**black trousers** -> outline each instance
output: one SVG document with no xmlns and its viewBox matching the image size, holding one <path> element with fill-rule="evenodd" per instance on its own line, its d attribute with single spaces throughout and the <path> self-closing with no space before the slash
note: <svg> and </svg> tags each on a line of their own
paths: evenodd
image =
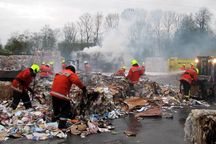
<svg viewBox="0 0 216 144">
<path fill-rule="evenodd" d="M 52 96 L 53 111 L 54 113 L 53 121 L 55 121 L 59 120 L 59 128 L 65 128 L 66 126 L 66 122 L 68 118 L 72 118 L 72 114 L 71 109 L 70 101 L 57 98 L 57 97 Z"/>
<path fill-rule="evenodd" d="M 16 109 L 21 99 L 22 101 L 23 102 L 26 109 L 32 108 L 32 104 L 31 103 L 30 98 L 27 92 L 25 92 L 25 91 L 21 93 L 15 90 L 13 90 L 13 100 L 11 106 L 13 109 L 14 111 Z"/>
<path fill-rule="evenodd" d="M 187 81 L 181 80 L 180 83 L 181 89 L 182 91 L 180 92 L 184 95 L 189 95 L 189 92 L 191 88 L 191 83 L 190 85 Z M 182 88 L 183 86 L 183 91 Z"/>
<path fill-rule="evenodd" d="M 131 96 L 135 96 L 135 89 L 134 84 L 130 83 L 129 84 L 129 88 L 130 90 L 129 95 Z"/>
</svg>

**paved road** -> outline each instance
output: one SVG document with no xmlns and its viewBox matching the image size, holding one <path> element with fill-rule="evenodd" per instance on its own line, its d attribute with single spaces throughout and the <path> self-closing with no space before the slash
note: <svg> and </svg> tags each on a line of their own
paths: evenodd
<svg viewBox="0 0 216 144">
<path fill-rule="evenodd" d="M 183 109 L 175 113 L 173 119 L 157 118 L 146 118 L 142 120 L 138 121 L 134 120 L 133 116 L 131 115 L 125 118 L 117 119 L 112 122 L 116 128 L 115 127 L 116 134 L 108 133 L 104 133 L 96 134 L 88 136 L 84 139 L 82 139 L 78 136 L 69 135 L 67 139 L 54 139 L 47 141 L 39 141 L 37 142 L 23 139 L 9 140 L 4 143 L 9 144 L 18 144 L 23 143 L 28 144 L 32 143 L 41 144 L 53 143 L 58 144 L 75 143 L 86 144 L 135 144 L 139 143 L 146 144 L 184 144 L 184 123 L 187 116 L 188 112 Z M 149 78 L 162 83 L 172 82 L 170 83 L 177 85 L 178 81 L 177 82 L 176 76 L 153 76 Z M 136 137 L 127 137 L 123 132 L 129 127 L 134 129 L 137 133 Z"/>
<path fill-rule="evenodd" d="M 187 114 L 186 115 L 185 111 L 181 110 L 180 112 L 176 113 L 175 112 L 174 119 L 156 118 L 146 118 L 138 121 L 134 120 L 132 115 L 128 116 L 129 117 L 114 120 L 113 123 L 116 128 L 115 130 L 118 134 L 107 133 L 103 133 L 92 135 L 89 136 L 84 139 L 82 139 L 78 136 L 74 136 L 70 135 L 67 139 L 60 140 L 62 139 L 54 139 L 47 141 L 33 141 L 29 140 L 21 139 L 10 140 L 5 142 L 7 144 L 14 144 L 23 143 L 28 144 L 32 143 L 41 144 L 53 143 L 58 144 L 75 143 L 86 144 L 102 144 L 100 143 L 107 144 L 140 144 L 138 143 L 147 144 L 183 144 L 184 142 L 184 130 L 183 132 L 185 118 Z M 127 137 L 124 133 L 124 131 L 129 128 L 133 128 L 137 133 L 136 137 Z"/>
</svg>

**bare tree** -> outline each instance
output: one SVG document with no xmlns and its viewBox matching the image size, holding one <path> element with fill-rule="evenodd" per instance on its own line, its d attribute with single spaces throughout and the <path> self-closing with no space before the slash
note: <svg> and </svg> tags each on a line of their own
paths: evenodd
<svg viewBox="0 0 216 144">
<path fill-rule="evenodd" d="M 84 41 L 84 29 L 82 24 L 80 23 L 82 22 L 77 22 L 77 24 L 79 32 L 80 38 L 80 42 L 83 43 Z"/>
<path fill-rule="evenodd" d="M 121 14 L 121 18 L 123 18 L 125 20 L 130 22 L 131 21 L 134 23 L 132 24 L 131 24 L 129 28 L 129 32 L 130 34 L 128 36 L 129 40 L 132 45 L 139 44 L 137 45 L 141 45 L 140 42 L 141 44 L 143 40 L 140 39 L 143 39 L 145 34 L 147 34 L 143 31 L 145 31 L 146 23 L 146 11 L 138 9 L 125 9 Z"/>
<path fill-rule="evenodd" d="M 101 28 L 103 19 L 103 15 L 101 13 L 97 13 L 95 19 L 95 24 L 94 22 L 95 29 L 94 36 L 95 34 L 94 41 L 95 43 L 99 43 L 99 35 Z"/>
<path fill-rule="evenodd" d="M 155 41 L 155 49 L 152 51 L 155 56 L 157 56 L 161 55 L 161 51 L 162 53 L 161 49 L 162 47 L 161 42 L 163 34 L 162 19 L 162 11 L 152 11 L 150 17 L 151 15 L 151 25 Z"/>
<path fill-rule="evenodd" d="M 57 40 L 57 31 L 56 31 L 52 29 L 47 25 L 45 25 L 41 30 L 42 44 L 42 48 L 46 50 L 50 50 L 54 48 Z"/>
<path fill-rule="evenodd" d="M 163 26 L 164 26 L 167 37 L 170 38 L 172 34 L 174 34 L 177 28 L 176 26 L 179 21 L 179 15 L 177 13 L 170 11 L 166 11 L 168 12 L 164 12 L 162 22 L 163 22 Z"/>
<path fill-rule="evenodd" d="M 207 30 L 208 29 L 208 25 L 211 19 L 211 14 L 208 10 L 207 8 L 201 8 L 195 15 L 195 21 L 198 26 L 200 30 Z"/>
<path fill-rule="evenodd" d="M 143 39 L 146 33 L 144 32 L 146 28 L 146 23 L 144 18 L 142 19 L 136 20 L 132 26 L 130 28 L 129 33 L 130 31 L 129 37 L 129 41 L 133 44 L 137 43 L 141 40 L 142 41 L 141 39 Z"/>
<path fill-rule="evenodd" d="M 108 14 L 105 19 L 105 29 L 109 30 L 110 29 L 114 29 L 118 27 L 119 21 L 119 15 L 115 13 L 113 14 Z"/>
<path fill-rule="evenodd" d="M 83 14 L 81 17 L 80 15 L 79 21 L 78 23 L 81 34 L 83 34 L 81 37 L 84 35 L 85 37 L 86 43 L 89 43 L 91 38 L 93 34 L 93 21 L 92 16 L 88 13 Z"/>
<path fill-rule="evenodd" d="M 33 45 L 33 50 L 35 51 L 43 49 L 42 48 L 42 35 L 40 33 L 36 32 L 34 33 L 32 33 L 31 36 L 31 41 Z"/>
<path fill-rule="evenodd" d="M 72 22 L 67 24 L 66 24 L 63 29 L 64 39 L 65 42 L 70 43 L 74 43 L 76 41 L 77 31 L 76 25 Z"/>
</svg>

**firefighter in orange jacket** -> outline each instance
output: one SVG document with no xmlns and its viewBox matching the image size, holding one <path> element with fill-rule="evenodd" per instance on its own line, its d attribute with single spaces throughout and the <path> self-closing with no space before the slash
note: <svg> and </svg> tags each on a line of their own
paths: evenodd
<svg viewBox="0 0 216 144">
<path fill-rule="evenodd" d="M 191 85 L 198 80 L 198 69 L 190 68 L 188 69 L 182 74 L 180 78 L 180 92 L 183 93 L 184 96 L 188 101 L 190 97 L 189 95 L 189 92 L 191 88 Z M 183 88 L 183 91 L 181 91 L 182 90 Z"/>
<path fill-rule="evenodd" d="M 183 64 L 182 67 L 179 68 L 179 70 L 183 70 L 181 71 L 186 70 L 185 64 Z"/>
<path fill-rule="evenodd" d="M 66 125 L 67 119 L 71 118 L 72 116 L 70 101 L 69 97 L 68 97 L 72 83 L 78 86 L 83 92 L 85 96 L 87 92 L 86 88 L 80 80 L 77 74 L 75 73 L 76 71 L 74 66 L 70 65 L 71 66 L 67 66 L 62 72 L 56 74 L 56 75 L 53 82 L 52 88 L 50 94 L 52 96 L 53 110 L 54 114 L 53 121 L 59 120 L 59 128 L 62 129 L 66 128 Z"/>
<path fill-rule="evenodd" d="M 40 78 L 47 78 L 51 75 L 53 74 L 51 68 L 49 64 L 46 64 L 45 66 L 44 62 L 40 67 L 40 73 L 39 74 Z"/>
<path fill-rule="evenodd" d="M 131 61 L 131 63 L 132 67 L 131 67 L 127 76 L 125 77 L 129 80 L 131 95 L 135 95 L 134 83 L 135 84 L 139 82 L 139 78 L 142 77 L 140 76 L 144 74 L 144 70 L 143 67 L 142 67 L 138 65 L 138 61 L 134 59 Z"/>
<path fill-rule="evenodd" d="M 27 68 L 20 72 L 13 81 L 11 86 L 13 90 L 13 100 L 11 106 L 14 111 L 17 107 L 20 101 L 21 100 L 22 100 L 26 109 L 32 108 L 32 105 L 29 96 L 27 92 L 29 91 L 33 94 L 34 94 L 33 90 L 29 87 L 30 84 L 35 77 L 37 73 L 38 73 L 40 69 L 38 65 L 34 64 L 30 67 L 32 68 Z"/>
<path fill-rule="evenodd" d="M 127 67 L 123 66 L 113 75 L 118 76 L 124 76 L 125 78 L 125 72 L 126 68 Z"/>
<path fill-rule="evenodd" d="M 142 77 L 140 76 L 144 74 L 144 70 L 143 67 L 142 67 L 138 65 L 138 61 L 134 59 L 134 60 L 131 61 L 131 63 L 132 67 L 130 69 L 128 74 L 126 78 L 131 82 L 129 83 L 135 84 L 139 82 L 139 78 Z"/>
<path fill-rule="evenodd" d="M 195 67 L 193 63 L 190 64 L 191 67 L 190 68 L 194 69 Z"/>
</svg>

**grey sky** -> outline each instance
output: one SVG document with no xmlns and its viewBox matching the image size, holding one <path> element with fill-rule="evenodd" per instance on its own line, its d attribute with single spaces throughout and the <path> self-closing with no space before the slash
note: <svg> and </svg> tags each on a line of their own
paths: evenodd
<svg viewBox="0 0 216 144">
<path fill-rule="evenodd" d="M 113 12 L 120 12 L 126 8 L 142 8 L 148 10 L 162 9 L 163 10 L 174 10 L 178 12 L 187 12 L 185 13 L 195 12 L 201 7 L 208 7 L 215 16 L 216 12 L 216 0 L 0 0 L 0 41 L 4 44 L 12 32 L 21 32 L 25 30 L 34 31 L 39 31 L 45 24 L 49 24 L 52 28 L 62 27 L 66 23 L 72 21 L 76 21 L 80 15 L 86 12 L 94 13 L 101 12 L 105 14 Z"/>
</svg>

